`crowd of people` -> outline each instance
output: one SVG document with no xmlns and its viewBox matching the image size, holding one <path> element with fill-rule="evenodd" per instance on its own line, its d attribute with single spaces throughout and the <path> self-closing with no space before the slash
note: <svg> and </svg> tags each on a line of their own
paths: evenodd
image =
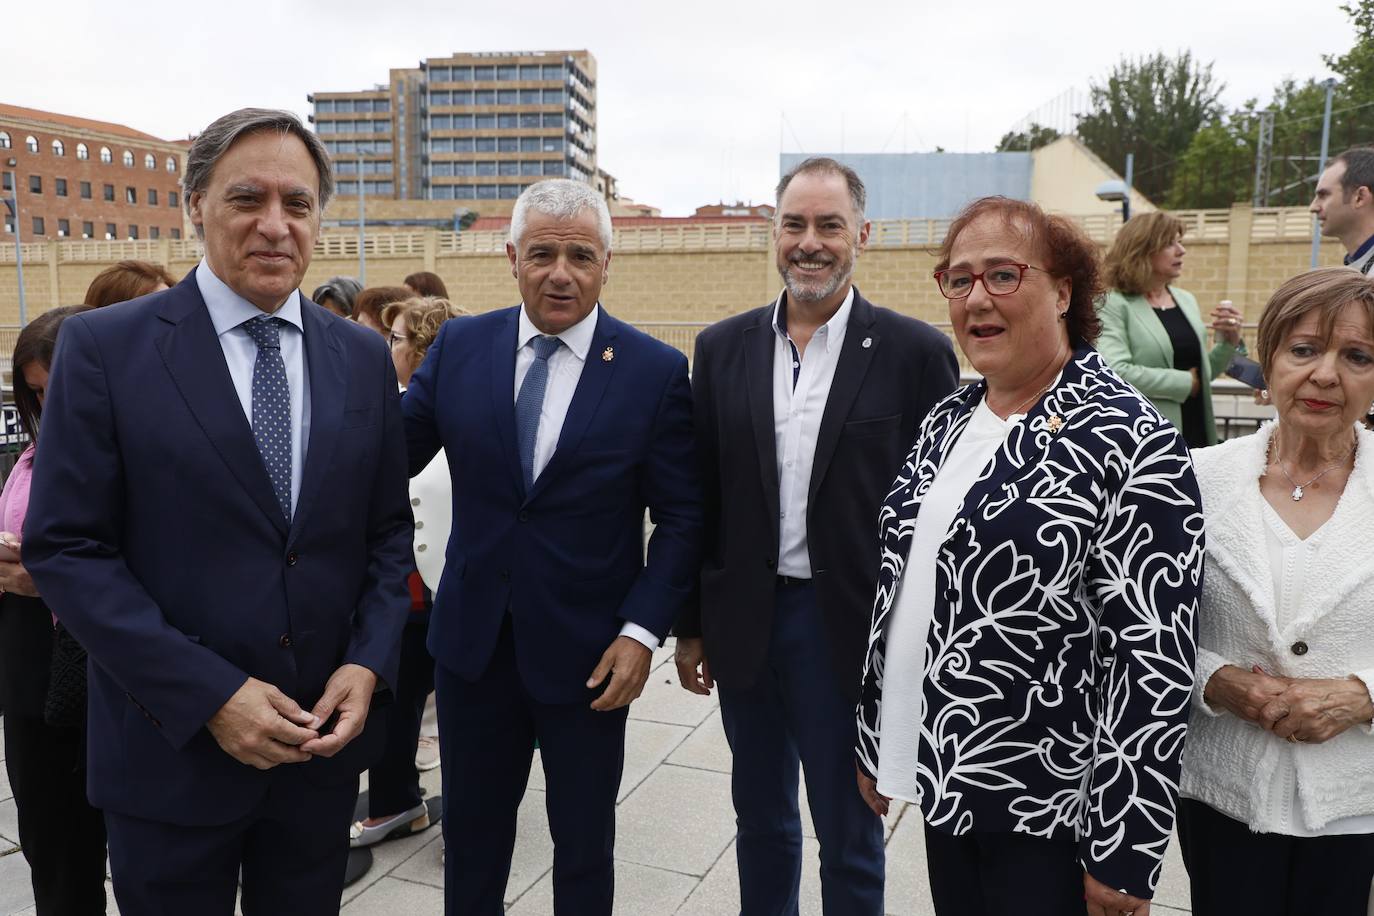
<svg viewBox="0 0 1374 916">
<path fill-rule="evenodd" d="M 800 779 L 819 841 L 823 909 L 844 916 L 884 912 L 883 818 L 895 798 L 920 811 L 933 904 L 939 916 L 1148 916 L 1171 835 L 1178 833 L 1196 914 L 1365 916 L 1374 871 L 1374 544 L 1367 522 L 1374 503 L 1374 255 L 1374 149 L 1343 152 L 1321 176 L 1312 210 L 1347 251 L 1347 265 L 1298 274 L 1271 294 L 1247 343 L 1244 311 L 1224 301 L 1209 311 L 1182 287 L 1185 225 L 1166 213 L 1136 214 L 1103 257 L 1072 220 L 1002 196 L 973 201 L 951 224 L 931 279 L 948 303 L 953 340 L 977 375 L 963 386 L 949 337 L 867 299 L 851 281 L 869 236 L 862 179 L 835 159 L 809 158 L 780 179 L 773 238 L 780 294 L 700 332 L 692 359 L 611 316 L 600 299 L 611 270 L 612 226 L 604 200 L 586 184 L 557 178 L 530 185 L 514 204 L 507 253 L 518 306 L 469 316 L 432 272 L 381 287 L 333 276 L 306 298 L 300 289 L 334 184 L 328 155 L 316 137 L 287 113 L 245 108 L 216 120 L 190 146 L 183 196 L 205 256 L 180 282 L 156 265 L 123 261 L 96 277 L 83 305 L 49 310 L 21 331 L 13 358 L 14 402 L 30 440 L 0 491 L 0 694 L 8 769 L 39 916 L 103 913 L 106 849 L 120 913 L 232 913 L 337 913 L 349 851 L 442 824 L 446 913 L 500 914 L 535 747 L 544 769 L 557 914 L 610 914 L 615 894 L 615 814 L 629 706 L 645 687 L 653 650 L 672 634 L 682 688 L 719 697 L 732 768 L 741 913 L 798 913 L 803 866 Z M 1256 432 L 1218 443 L 1211 381 L 1253 353 L 1276 416 Z M 417 770 L 422 714 L 436 697 L 443 795 L 424 799 Z M 369 772 L 364 816 L 354 816 L 362 771 Z"/>
</svg>

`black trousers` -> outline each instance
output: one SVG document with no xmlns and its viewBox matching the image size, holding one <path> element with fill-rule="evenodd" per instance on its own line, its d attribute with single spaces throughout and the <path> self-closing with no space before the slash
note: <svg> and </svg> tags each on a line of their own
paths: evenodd
<svg viewBox="0 0 1374 916">
<path fill-rule="evenodd" d="M 4 715 L 6 765 L 18 812 L 19 841 L 29 866 L 38 916 L 83 916 L 105 912 L 105 828 L 102 813 L 87 802 L 82 728 L 51 728 L 38 716 L 26 716 L 11 710 Z"/>
<path fill-rule="evenodd" d="M 1180 799 L 1178 825 L 1183 859 L 1190 877 L 1193 916 L 1314 916 L 1366 916 L 1374 873 L 1374 834 L 1304 838 L 1251 832 L 1248 826 L 1223 814 L 1204 803 L 1191 799 Z"/>
<path fill-rule="evenodd" d="M 368 814 L 372 817 L 387 817 L 405 812 L 419 805 L 422 799 L 415 759 L 423 712 L 428 695 L 434 688 L 434 661 L 426 649 L 429 612 L 410 614 L 402 633 L 398 682 L 393 689 L 394 701 L 384 710 L 386 735 L 382 755 L 369 771 Z"/>
<path fill-rule="evenodd" d="M 925 825 L 926 859 L 936 916 L 1071 916 L 1085 912 L 1083 870 L 1077 860 L 1077 843 L 1072 840 L 1054 840 L 1007 832 L 974 832 L 955 837 Z"/>
</svg>

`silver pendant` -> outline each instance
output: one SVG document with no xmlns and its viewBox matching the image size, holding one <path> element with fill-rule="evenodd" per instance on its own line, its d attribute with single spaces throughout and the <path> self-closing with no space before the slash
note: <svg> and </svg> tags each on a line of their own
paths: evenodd
<svg viewBox="0 0 1374 916">
<path fill-rule="evenodd" d="M 1300 501 L 1304 495 L 1304 491 L 1302 486 L 1296 486 L 1291 493 L 1291 497 L 1293 501 Z"/>
</svg>

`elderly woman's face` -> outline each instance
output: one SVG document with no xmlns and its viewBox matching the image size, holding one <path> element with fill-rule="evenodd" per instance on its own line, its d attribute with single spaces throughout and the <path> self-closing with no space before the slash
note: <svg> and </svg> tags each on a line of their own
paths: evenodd
<svg viewBox="0 0 1374 916">
<path fill-rule="evenodd" d="M 1328 338 L 1323 336 L 1319 312 L 1310 311 L 1295 324 L 1276 350 L 1267 374 L 1268 390 L 1283 423 L 1307 435 L 1325 437 L 1342 434 L 1369 411 L 1374 398 L 1374 332 L 1368 310 L 1359 303 L 1349 303 L 1339 314 Z"/>
<path fill-rule="evenodd" d="M 975 369 L 993 384 L 1019 384 L 1023 377 L 1042 370 L 1049 357 L 1068 346 L 1067 326 L 1059 317 L 1069 306 L 1070 284 L 1066 278 L 1057 280 L 1045 271 L 1045 255 L 1016 224 L 1008 225 L 998 214 L 988 214 L 969 224 L 957 237 L 950 253 L 950 267 L 980 273 L 997 264 L 1016 263 L 1039 269 L 1024 269 L 1019 288 L 1011 294 L 991 296 L 981 280 L 974 283 L 968 297 L 949 300 L 950 318 L 959 346 Z"/>
</svg>

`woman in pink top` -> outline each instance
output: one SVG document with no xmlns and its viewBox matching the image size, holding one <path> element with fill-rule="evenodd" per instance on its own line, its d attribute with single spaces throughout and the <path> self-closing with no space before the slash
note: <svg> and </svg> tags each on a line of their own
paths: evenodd
<svg viewBox="0 0 1374 916">
<path fill-rule="evenodd" d="M 30 870 L 38 916 L 79 915 L 105 913 L 105 834 L 102 813 L 88 804 L 85 789 L 85 725 L 49 724 L 54 715 L 49 693 L 55 622 L 21 562 L 0 558 L 0 708 L 4 712 L 5 761 L 18 812 L 19 840 Z M 36 445 L 50 366 L 61 322 L 85 306 L 56 308 L 38 317 L 20 333 L 13 356 L 14 401 L 24 430 Z M 0 494 L 0 539 L 9 549 L 0 552 L 10 559 L 22 539 L 35 447 L 31 443 L 19 457 Z"/>
</svg>

